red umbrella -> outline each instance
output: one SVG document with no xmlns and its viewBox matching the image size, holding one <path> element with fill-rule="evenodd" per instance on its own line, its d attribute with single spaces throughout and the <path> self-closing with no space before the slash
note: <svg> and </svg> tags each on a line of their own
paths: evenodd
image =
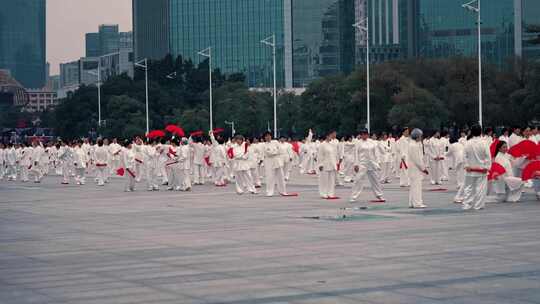
<svg viewBox="0 0 540 304">
<path fill-rule="evenodd" d="M 185 135 L 185 134 L 184 130 L 180 127 L 171 124 L 166 126 L 165 130 L 176 135 L 181 136 L 179 137 L 184 137 Z"/>
<path fill-rule="evenodd" d="M 506 173 L 506 171 L 504 167 L 498 163 L 494 162 L 493 161 L 492 166 L 488 174 L 488 180 L 494 180 L 498 178 L 500 176 Z"/>
<path fill-rule="evenodd" d="M 491 145 L 490 144 L 490 149 L 491 157 L 494 158 L 496 157 L 496 148 L 499 142 L 500 142 L 499 139 L 495 139 Z"/>
<path fill-rule="evenodd" d="M 165 137 L 165 132 L 164 132 L 161 130 L 152 130 L 154 131 L 150 131 L 146 136 L 146 137 L 151 139 L 161 137 Z"/>
<path fill-rule="evenodd" d="M 528 164 L 523 170 L 522 174 L 522 178 L 524 181 L 536 178 L 540 178 L 540 161 L 533 161 Z"/>
<path fill-rule="evenodd" d="M 222 128 L 215 128 L 213 131 L 214 134 L 218 134 L 224 132 L 224 129 Z"/>
<path fill-rule="evenodd" d="M 191 138 L 192 137 L 202 136 L 204 133 L 203 131 L 199 130 L 200 131 L 195 131 L 191 133 L 190 134 Z"/>
<path fill-rule="evenodd" d="M 533 141 L 529 140 L 524 140 L 519 143 L 511 147 L 508 151 L 508 153 L 517 158 L 519 157 L 526 156 L 530 159 L 532 159 L 536 158 L 537 150 L 537 146 Z"/>
</svg>

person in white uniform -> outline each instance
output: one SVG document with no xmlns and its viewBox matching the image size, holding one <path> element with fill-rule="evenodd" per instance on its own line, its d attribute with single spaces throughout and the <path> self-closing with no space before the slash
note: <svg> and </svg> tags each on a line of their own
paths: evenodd
<svg viewBox="0 0 540 304">
<path fill-rule="evenodd" d="M 513 175 L 512 163 L 514 160 L 512 156 L 507 153 L 508 149 L 507 142 L 499 141 L 496 148 L 496 155 L 494 161 L 502 166 L 506 171 L 503 175 L 496 178 L 493 182 L 493 189 L 496 194 L 498 202 L 517 202 L 520 200 L 524 186 L 522 179 Z"/>
<path fill-rule="evenodd" d="M 281 148 L 281 143 L 273 139 L 270 132 L 265 132 L 263 136 L 265 142 L 263 145 L 265 176 L 266 192 L 266 196 L 270 197 L 274 195 L 274 191 L 276 184 L 280 195 L 286 195 L 286 189 L 284 171 L 283 173 L 284 165 L 284 158 L 283 153 L 288 153 Z"/>
<path fill-rule="evenodd" d="M 336 139 L 336 132 L 331 130 L 327 135 L 323 142 L 320 143 L 317 154 L 317 164 L 319 172 L 319 191 L 321 198 L 330 199 L 336 198 L 335 193 L 337 166 L 339 161 L 337 147 L 337 146 L 331 142 Z"/>
<path fill-rule="evenodd" d="M 482 138 L 482 128 L 478 125 L 476 125 L 471 128 L 471 139 L 466 142 L 464 151 L 465 161 L 465 172 L 464 191 L 463 210 L 469 210 L 472 208 L 479 210 L 484 208 L 487 192 L 487 174 L 491 167 L 492 162 L 489 147 Z"/>
<path fill-rule="evenodd" d="M 409 142 L 407 155 L 408 161 L 410 185 L 409 194 L 409 208 L 424 208 L 428 207 L 424 203 L 422 193 L 422 182 L 424 178 L 428 173 L 424 159 L 422 144 L 422 138 L 423 132 L 419 129 L 414 129 L 411 133 L 411 141 Z"/>
<path fill-rule="evenodd" d="M 96 170 L 97 184 L 99 186 L 104 186 L 107 174 L 108 157 L 109 153 L 108 152 L 108 147 L 104 146 L 104 142 L 101 138 L 97 140 L 97 147 L 94 152 L 94 158 Z"/>
<path fill-rule="evenodd" d="M 360 132 L 360 138 L 356 143 L 354 155 L 354 170 L 357 174 L 354 178 L 354 183 L 350 200 L 352 202 L 356 201 L 362 192 L 365 182 L 366 177 L 371 186 L 373 192 L 377 200 L 384 201 L 382 187 L 379 178 L 380 165 L 376 154 L 379 147 L 379 142 L 369 138 L 369 134 L 367 129 L 365 129 Z"/>
</svg>

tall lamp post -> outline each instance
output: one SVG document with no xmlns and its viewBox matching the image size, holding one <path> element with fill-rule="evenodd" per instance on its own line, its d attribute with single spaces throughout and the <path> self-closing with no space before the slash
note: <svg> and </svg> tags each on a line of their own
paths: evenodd
<svg viewBox="0 0 540 304">
<path fill-rule="evenodd" d="M 135 66 L 138 67 L 144 68 L 145 72 L 145 85 L 146 103 L 146 134 L 150 133 L 149 132 L 149 111 L 148 92 L 148 62 L 147 58 L 144 59 L 135 63 Z"/>
<path fill-rule="evenodd" d="M 483 127 L 482 93 L 482 59 L 481 36 L 481 0 L 473 0 L 469 2 L 462 5 L 462 7 L 468 10 L 477 14 L 477 23 L 478 55 L 478 87 L 479 109 L 479 125 Z M 476 6 L 474 5 L 476 2 Z"/>
<path fill-rule="evenodd" d="M 269 46 L 272 47 L 273 65 L 273 91 L 274 103 L 273 107 L 274 117 L 274 138 L 277 138 L 278 134 L 276 133 L 278 132 L 277 125 L 277 95 L 276 74 L 276 47 L 275 34 L 272 34 L 272 35 L 262 40 L 261 39 L 261 43 Z"/>
<path fill-rule="evenodd" d="M 367 114 L 366 127 L 369 133 L 371 132 L 370 127 L 371 127 L 370 122 L 370 53 L 369 32 L 369 19 L 368 17 L 352 25 L 357 29 L 366 32 L 366 65 L 367 81 L 366 79 L 367 85 Z"/>
<path fill-rule="evenodd" d="M 210 126 L 210 130 L 213 130 L 213 106 L 212 85 L 212 49 L 213 48 L 209 47 L 205 49 L 198 52 L 198 55 L 209 58 L 209 106 Z"/>
</svg>

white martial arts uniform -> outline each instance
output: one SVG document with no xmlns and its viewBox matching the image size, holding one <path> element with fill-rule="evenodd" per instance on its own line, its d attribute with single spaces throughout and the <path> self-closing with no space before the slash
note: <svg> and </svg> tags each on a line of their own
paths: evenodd
<svg viewBox="0 0 540 304">
<path fill-rule="evenodd" d="M 406 187 L 410 185 L 408 173 L 408 166 L 407 162 L 410 138 L 403 136 L 396 142 L 398 154 L 400 158 L 400 163 L 398 167 L 399 169 L 400 187 Z"/>
<path fill-rule="evenodd" d="M 246 144 L 244 141 L 241 145 L 235 144 L 232 147 L 232 151 L 233 161 L 232 165 L 235 178 L 236 186 L 236 191 L 238 194 L 242 194 L 247 191 L 251 193 L 257 193 L 251 176 L 250 169 L 250 164 L 247 153 Z"/>
<path fill-rule="evenodd" d="M 512 156 L 506 153 L 499 152 L 496 157 L 494 161 L 504 167 L 506 171 L 505 175 L 500 176 L 495 180 L 493 182 L 493 189 L 497 196 L 497 201 L 502 202 L 516 202 L 520 200 L 522 193 L 524 184 L 520 177 L 513 176 L 512 160 L 513 162 Z"/>
<path fill-rule="evenodd" d="M 272 140 L 269 142 L 265 142 L 263 147 L 264 155 L 263 154 L 264 160 L 265 175 L 266 193 L 267 196 L 273 196 L 276 184 L 277 184 L 278 192 L 281 194 L 286 194 L 285 182 L 284 171 L 283 173 L 284 158 L 283 153 L 288 153 L 282 149 L 281 144 L 276 140 Z M 288 157 L 288 154 L 285 155 Z"/>
<path fill-rule="evenodd" d="M 108 161 L 109 155 L 108 148 L 105 146 L 97 146 L 94 151 L 94 161 L 96 169 L 96 173 L 97 181 L 98 186 L 104 186 L 107 174 L 108 167 Z"/>
<path fill-rule="evenodd" d="M 463 209 L 467 210 L 473 208 L 478 210 L 484 208 L 487 192 L 487 173 L 468 171 L 465 172 L 464 190 Z M 465 164 L 465 169 L 469 168 L 487 170 L 491 169 L 491 157 L 489 147 L 481 137 L 474 137 L 467 141 L 464 148 Z"/>
<path fill-rule="evenodd" d="M 422 182 L 425 174 L 426 166 L 424 160 L 423 150 L 421 142 L 410 140 L 408 147 L 408 167 L 410 183 L 409 196 L 409 207 L 414 208 L 424 208 L 426 207 L 423 201 L 422 192 Z"/>
<path fill-rule="evenodd" d="M 380 171 L 380 167 L 376 153 L 379 148 L 379 142 L 369 139 L 365 140 L 361 139 L 357 141 L 355 149 L 354 159 L 355 169 L 357 169 L 356 175 L 354 178 L 354 184 L 352 188 L 351 201 L 356 201 L 362 192 L 365 182 L 366 177 L 370 184 L 375 197 L 380 200 L 383 200 L 383 194 L 378 171 Z"/>
<path fill-rule="evenodd" d="M 338 156 L 337 146 L 329 141 L 325 141 L 319 144 L 317 155 L 317 166 L 319 170 L 319 193 L 322 198 L 335 198 L 335 189 L 337 169 L 337 165 L 339 161 Z"/>
</svg>

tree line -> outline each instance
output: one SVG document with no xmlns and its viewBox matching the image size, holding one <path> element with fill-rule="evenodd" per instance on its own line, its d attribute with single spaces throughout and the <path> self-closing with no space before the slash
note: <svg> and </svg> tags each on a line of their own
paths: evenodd
<svg viewBox="0 0 540 304">
<path fill-rule="evenodd" d="M 428 130 L 437 130 L 449 127 L 463 128 L 478 121 L 478 81 L 476 60 L 468 58 L 441 59 L 388 62 L 371 66 L 371 127 L 376 132 L 396 130 L 404 126 L 417 127 Z M 127 138 L 144 134 L 146 124 L 144 71 L 136 71 L 134 78 L 122 75 L 110 79 L 101 86 L 102 117 L 107 123 L 97 130 L 97 91 L 95 86 L 82 86 L 54 109 L 41 115 L 42 125 L 54 128 L 61 138 L 74 138 L 88 136 L 90 130 L 107 137 Z M 336 129 L 342 135 L 353 134 L 366 125 L 366 79 L 365 66 L 360 66 L 349 75 L 337 75 L 320 79 L 311 83 L 301 95 L 282 93 L 278 99 L 278 126 L 280 134 L 299 138 L 304 137 L 307 129 L 312 128 L 318 133 Z M 149 107 L 150 129 L 162 128 L 169 123 L 179 124 L 186 130 L 208 130 L 209 118 L 208 101 L 209 97 L 208 60 L 196 65 L 180 56 L 175 58 L 169 55 L 162 60 L 149 62 Z M 509 126 L 536 123 L 540 120 L 540 64 L 516 59 L 508 62 L 505 68 L 485 65 L 483 75 L 484 126 Z M 269 92 L 253 91 L 246 87 L 244 74 L 225 75 L 217 68 L 213 73 L 214 126 L 225 128 L 224 121 L 235 121 L 236 132 L 249 136 L 257 136 L 273 126 L 273 98 Z"/>
</svg>

